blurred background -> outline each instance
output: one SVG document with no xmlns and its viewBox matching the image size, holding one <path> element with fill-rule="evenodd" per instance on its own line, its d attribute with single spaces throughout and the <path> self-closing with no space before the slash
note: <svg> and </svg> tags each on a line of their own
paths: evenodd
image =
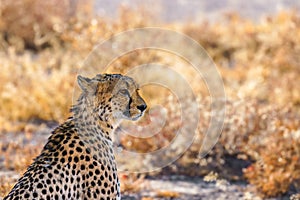
<svg viewBox="0 0 300 200">
<path fill-rule="evenodd" d="M 202 140 L 209 123 L 211 103 L 209 93 L 201 77 L 195 77 L 193 71 L 189 71 L 186 62 L 167 53 L 150 50 L 136 50 L 123 56 L 110 65 L 108 72 L 125 73 L 133 66 L 155 62 L 169 66 L 184 75 L 191 85 L 199 103 L 200 119 L 196 139 L 188 150 L 173 164 L 160 170 L 145 174 L 120 173 L 124 198 L 135 199 L 226 199 L 300 199 L 300 170 L 300 10 L 300 1 L 294 0 L 253 1 L 215 0 L 208 1 L 168 0 L 147 1 L 131 0 L 53 0 L 49 1 L 37 0 L 0 0 L 0 189 L 0 199 L 7 193 L 44 145 L 52 129 L 67 119 L 72 101 L 75 79 L 83 61 L 89 54 L 96 44 L 109 38 L 113 35 L 129 29 L 147 27 L 161 27 L 177 31 L 189 36 L 202 45 L 216 64 L 223 79 L 227 97 L 226 101 L 227 111 L 223 131 L 217 144 L 205 158 L 197 159 Z M 182 126 L 180 119 L 180 106 L 170 91 L 155 87 L 149 87 L 141 91 L 149 106 L 159 104 L 165 108 L 165 114 L 158 109 L 147 112 L 144 118 L 138 124 L 146 124 L 159 122 L 160 117 L 165 116 L 167 120 L 162 129 L 155 136 L 144 139 L 124 134 L 120 139 L 121 145 L 126 149 L 143 153 L 157 150 L 168 145 L 174 139 L 176 130 Z M 127 164 L 139 167 L 140 159 Z M 132 129 L 137 134 L 148 134 Z"/>
<path fill-rule="evenodd" d="M 221 0 L 203 1 L 175 0 L 173 1 L 163 0 L 159 0 L 153 5 L 153 1 L 147 0 L 142 1 L 138 0 L 114 0 L 110 1 L 106 0 L 96 0 L 94 6 L 94 10 L 97 15 L 102 16 L 107 16 L 114 19 L 118 14 L 117 7 L 121 4 L 136 9 L 141 7 L 148 8 L 148 10 L 156 13 L 156 17 L 165 22 L 187 22 L 194 21 L 198 22 L 204 19 L 209 19 L 209 21 L 220 19 L 225 12 L 237 12 L 241 17 L 257 21 L 261 20 L 264 17 L 275 14 L 283 10 L 296 9 L 300 9 L 300 3 L 293 0 L 274 0 L 260 1 L 256 0 L 249 2 L 230 0 L 219 1 Z"/>
</svg>

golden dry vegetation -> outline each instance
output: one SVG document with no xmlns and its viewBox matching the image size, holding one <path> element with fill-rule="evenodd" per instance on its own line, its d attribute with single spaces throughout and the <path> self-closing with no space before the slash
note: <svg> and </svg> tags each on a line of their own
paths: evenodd
<svg viewBox="0 0 300 200">
<path fill-rule="evenodd" d="M 223 79 L 227 96 L 226 105 L 227 111 L 223 131 L 218 143 L 206 157 L 201 159 L 197 158 L 202 139 L 210 120 L 210 105 L 209 94 L 200 77 L 194 77 L 192 71 L 184 71 L 186 63 L 165 52 L 159 52 L 148 50 L 136 50 L 112 63 L 110 71 L 124 73 L 131 67 L 151 62 L 157 62 L 171 66 L 191 80 L 191 84 L 201 105 L 199 127 L 197 131 L 197 138 L 187 152 L 182 157 L 169 167 L 167 171 L 195 176 L 203 176 L 213 170 L 228 180 L 246 180 L 255 187 L 257 192 L 264 197 L 279 196 L 289 191 L 300 192 L 300 89 L 300 17 L 295 11 L 283 12 L 256 23 L 242 19 L 237 14 L 227 14 L 222 21 L 212 23 L 208 22 L 178 24 L 166 24 L 150 20 L 150 13 L 121 8 L 117 19 L 111 20 L 85 15 L 92 9 L 88 6 L 82 9 L 74 8 L 78 14 L 69 14 L 73 11 L 63 12 L 59 11 L 70 7 L 66 0 L 64 4 L 43 4 L 38 0 L 14 1 L 2 0 L 0 7 L 0 58 L 1 62 L 0 85 L 0 150 L 3 161 L 0 170 L 12 170 L 22 173 L 42 148 L 42 144 L 27 142 L 35 139 L 33 134 L 48 121 L 61 122 L 69 116 L 68 111 L 71 105 L 75 79 L 82 62 L 97 43 L 106 39 L 115 34 L 128 29 L 150 26 L 154 24 L 187 34 L 202 45 L 217 65 Z M 167 91 L 156 92 L 157 88 L 146 88 L 142 92 L 150 106 L 159 103 L 167 109 L 167 122 L 159 134 L 147 139 L 141 139 L 128 136 L 120 138 L 123 147 L 140 152 L 154 151 L 168 145 L 174 137 L 174 131 L 181 126 L 179 106 L 177 100 Z M 134 176 L 130 177 L 124 174 L 124 190 L 136 191 L 141 179 Z M 1 179 L 0 197 L 7 193 L 15 180 Z M 148 112 L 140 124 L 149 123 L 150 118 Z M 38 12 L 42 6 L 50 12 L 44 13 Z M 151 115 L 159 117 L 160 113 L 153 112 Z M 25 8 L 33 10 L 24 14 Z M 168 194 L 167 196 L 175 196 L 178 194 Z M 14 140 L 21 135 L 21 140 Z M 167 195 L 162 191 L 161 196 Z M 163 169 L 160 173 L 167 173 Z M 6 139 L 12 137 L 11 141 Z"/>
</svg>

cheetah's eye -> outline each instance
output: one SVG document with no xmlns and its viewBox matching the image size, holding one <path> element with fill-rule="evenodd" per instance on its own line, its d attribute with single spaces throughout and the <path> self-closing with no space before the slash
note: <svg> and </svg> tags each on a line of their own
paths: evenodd
<svg viewBox="0 0 300 200">
<path fill-rule="evenodd" d="M 130 96 L 130 95 L 128 91 L 129 90 L 123 89 L 122 89 L 118 92 L 121 94 L 125 96 L 131 97 Z"/>
</svg>

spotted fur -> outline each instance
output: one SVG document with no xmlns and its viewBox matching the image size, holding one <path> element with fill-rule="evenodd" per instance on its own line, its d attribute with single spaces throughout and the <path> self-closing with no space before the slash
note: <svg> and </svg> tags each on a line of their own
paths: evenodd
<svg viewBox="0 0 300 200">
<path fill-rule="evenodd" d="M 112 200 L 121 198 L 120 191 L 120 184 L 118 179 L 112 141 L 110 136 L 121 119 L 135 120 L 141 117 L 147 105 L 138 93 L 138 87 L 132 78 L 116 74 L 103 74 L 90 79 L 78 75 L 78 83 L 82 91 L 77 103 L 71 110 L 73 114 L 68 120 L 54 130 L 48 140 L 41 153 L 28 168 L 24 174 L 18 181 L 9 194 L 3 199 L 43 199 L 47 200 L 58 199 L 80 199 L 84 200 L 91 199 Z"/>
</svg>

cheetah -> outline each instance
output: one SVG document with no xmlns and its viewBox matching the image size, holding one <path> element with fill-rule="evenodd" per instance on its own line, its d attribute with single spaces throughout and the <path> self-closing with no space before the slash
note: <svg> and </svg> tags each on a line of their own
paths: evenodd
<svg viewBox="0 0 300 200">
<path fill-rule="evenodd" d="M 145 102 L 138 92 L 138 86 L 132 78 L 118 74 L 98 74 L 92 79 L 78 75 L 77 80 L 78 84 L 81 89 L 81 94 L 76 103 L 71 109 L 71 117 L 53 131 L 41 153 L 28 168 L 4 200 L 13 199 L 77 199 L 85 200 L 89 199 L 108 200 L 121 199 L 120 188 L 115 159 L 113 152 L 113 143 L 111 137 L 114 131 L 114 127 L 117 126 L 122 119 L 135 120 L 139 119 L 143 114 L 147 106 Z"/>
</svg>

